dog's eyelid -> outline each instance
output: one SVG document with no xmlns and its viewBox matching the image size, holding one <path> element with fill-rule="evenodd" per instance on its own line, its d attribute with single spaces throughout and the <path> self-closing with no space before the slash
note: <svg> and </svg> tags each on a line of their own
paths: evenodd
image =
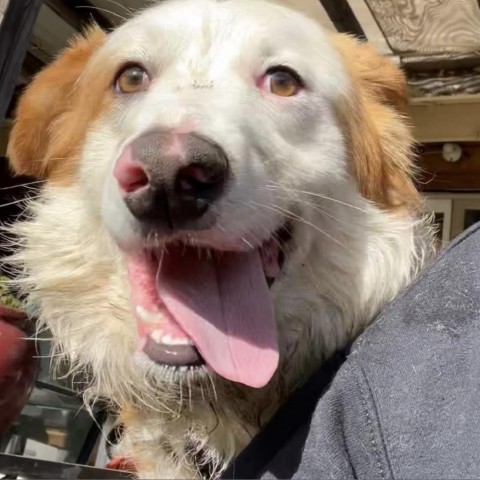
<svg viewBox="0 0 480 480">
<path fill-rule="evenodd" d="M 267 68 L 264 75 L 270 75 L 279 72 L 284 72 L 290 74 L 298 83 L 302 89 L 307 89 L 307 86 L 304 77 L 298 73 L 296 69 L 286 64 L 278 63 L 279 64 L 272 65 Z"/>
<path fill-rule="evenodd" d="M 115 72 L 116 72 L 113 78 L 113 85 L 115 85 L 122 74 L 129 69 L 137 68 L 144 71 L 150 79 L 152 78 L 148 68 L 140 61 L 132 60 L 128 60 L 121 63 L 118 67 Z"/>
<path fill-rule="evenodd" d="M 287 72 L 293 76 L 299 78 L 297 79 L 301 79 L 301 77 L 299 73 L 298 73 L 296 69 L 288 65 L 279 63 L 274 65 L 269 66 L 266 70 L 266 74 L 274 73 L 275 72 L 282 71 Z"/>
</svg>

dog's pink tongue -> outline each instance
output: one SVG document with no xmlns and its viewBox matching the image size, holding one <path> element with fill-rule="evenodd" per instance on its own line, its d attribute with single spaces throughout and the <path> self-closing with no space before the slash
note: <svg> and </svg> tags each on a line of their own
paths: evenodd
<svg viewBox="0 0 480 480">
<path fill-rule="evenodd" d="M 253 387 L 261 387 L 268 383 L 277 368 L 279 356 L 272 300 L 265 278 L 259 252 L 239 253 L 226 252 L 214 253 L 208 259 L 205 251 L 200 258 L 197 249 L 185 249 L 180 246 L 178 250 L 169 248 L 163 259 L 157 282 L 159 296 L 180 326 L 191 338 L 207 364 L 217 373 L 227 379 Z"/>
</svg>

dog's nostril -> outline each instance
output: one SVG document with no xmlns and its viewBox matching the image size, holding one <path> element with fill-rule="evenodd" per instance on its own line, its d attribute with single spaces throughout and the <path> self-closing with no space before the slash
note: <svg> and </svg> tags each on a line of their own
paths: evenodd
<svg viewBox="0 0 480 480">
<path fill-rule="evenodd" d="M 149 182 L 148 178 L 145 172 L 140 168 L 136 168 L 138 169 L 133 170 L 131 175 L 129 179 L 122 185 L 122 189 L 127 193 L 131 193 L 136 191 L 143 187 L 145 187 Z"/>
<path fill-rule="evenodd" d="M 193 195 L 195 196 L 204 194 L 208 195 L 209 192 L 216 189 L 223 181 L 223 175 L 219 172 L 210 170 L 201 165 L 192 164 L 179 170 L 176 181 L 177 185 L 177 191 L 189 195 Z"/>
<path fill-rule="evenodd" d="M 145 171 L 142 166 L 132 161 L 131 156 L 128 152 L 126 155 L 121 157 L 116 167 L 114 174 L 120 188 L 123 194 L 129 194 L 141 189 L 149 184 L 149 179 Z"/>
</svg>

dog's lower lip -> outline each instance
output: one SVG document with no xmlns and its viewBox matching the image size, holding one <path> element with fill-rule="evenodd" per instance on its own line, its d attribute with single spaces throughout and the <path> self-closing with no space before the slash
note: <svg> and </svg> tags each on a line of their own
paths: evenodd
<svg viewBox="0 0 480 480">
<path fill-rule="evenodd" d="M 197 349 L 192 345 L 168 345 L 156 343 L 152 338 L 148 338 L 144 348 L 144 353 L 155 363 L 178 367 L 185 366 L 199 366 L 204 364 L 204 360 L 200 355 Z"/>
</svg>

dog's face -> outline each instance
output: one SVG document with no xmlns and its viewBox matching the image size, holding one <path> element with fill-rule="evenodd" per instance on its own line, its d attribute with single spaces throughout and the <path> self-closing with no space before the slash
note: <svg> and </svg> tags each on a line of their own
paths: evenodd
<svg viewBox="0 0 480 480">
<path fill-rule="evenodd" d="M 102 385 L 114 385 L 113 392 L 132 387 L 141 372 L 148 371 L 155 382 L 210 372 L 230 381 L 257 388 L 267 384 L 278 367 L 280 353 L 299 340 L 286 337 L 278 322 L 298 312 L 306 324 L 315 321 L 310 313 L 315 299 L 324 294 L 304 272 L 323 260 L 316 252 L 363 233 L 370 215 L 392 207 L 400 217 L 416 199 L 410 179 L 409 131 L 400 115 L 403 81 L 395 67 L 349 38 L 328 38 L 316 24 L 296 13 L 261 1 L 172 0 L 142 13 L 108 36 L 92 29 L 35 80 L 21 101 L 10 147 L 11 162 L 17 171 L 46 179 L 43 198 L 33 206 L 34 219 L 18 227 L 26 242 L 23 258 L 42 316 L 74 363 L 90 366 Z M 347 225 L 345 239 L 335 238 L 319 225 L 330 217 Z M 348 275 L 356 275 L 358 245 L 342 253 Z M 336 207 L 347 202 L 349 207 L 339 212 Z M 328 199 L 323 208 L 317 200 Z"/>
</svg>

